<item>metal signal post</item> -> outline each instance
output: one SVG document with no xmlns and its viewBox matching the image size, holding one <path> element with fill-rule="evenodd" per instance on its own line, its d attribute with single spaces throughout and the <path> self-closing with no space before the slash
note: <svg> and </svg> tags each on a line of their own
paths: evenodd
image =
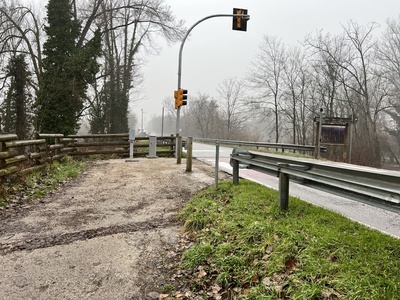
<svg viewBox="0 0 400 300">
<path fill-rule="evenodd" d="M 188 91 L 181 88 L 182 66 L 182 56 L 183 48 L 187 38 L 194 27 L 195 27 L 202 22 L 208 19 L 218 17 L 231 17 L 236 18 L 233 22 L 237 22 L 239 17 L 241 21 L 243 20 L 244 25 L 250 19 L 250 15 L 247 14 L 247 10 L 243 9 L 234 9 L 234 13 L 237 11 L 241 13 L 225 14 L 217 14 L 208 16 L 198 21 L 188 29 L 181 43 L 179 52 L 178 67 L 178 91 L 175 91 L 174 95 L 175 99 L 175 108 L 177 109 L 176 132 L 176 134 L 180 134 L 180 111 L 182 105 L 186 105 L 186 98 L 183 98 L 185 104 L 179 105 L 179 91 L 181 90 L 186 92 Z M 178 140 L 176 146 L 175 155 L 178 156 Z M 240 30 L 244 31 L 242 24 Z M 232 28 L 236 31 L 238 29 Z"/>
</svg>

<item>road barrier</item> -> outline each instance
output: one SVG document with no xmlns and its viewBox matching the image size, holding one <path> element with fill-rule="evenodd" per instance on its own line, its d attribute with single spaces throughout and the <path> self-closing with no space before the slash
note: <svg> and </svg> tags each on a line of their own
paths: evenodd
<svg viewBox="0 0 400 300">
<path fill-rule="evenodd" d="M 352 195 L 360 197 L 366 200 L 371 199 L 391 205 L 400 208 L 400 172 L 366 167 L 342 163 L 326 162 L 311 159 L 295 158 L 271 154 L 262 155 L 239 148 L 234 148 L 231 157 L 231 165 L 233 168 L 233 180 L 234 184 L 239 184 L 239 168 L 245 168 L 252 169 L 263 173 L 275 175 L 279 177 L 279 204 L 282 209 L 288 209 L 289 185 L 289 178 L 293 178 L 305 180 L 309 186 L 327 187 L 336 193 L 345 196 Z"/>
<path fill-rule="evenodd" d="M 257 148 L 275 149 L 284 152 L 288 150 L 306 152 L 310 152 L 314 153 L 315 149 L 315 146 L 307 145 L 288 144 L 282 143 L 271 143 L 257 142 L 241 141 L 227 140 L 219 139 L 197 138 L 193 138 L 193 141 L 209 143 L 218 144 L 231 145 L 240 147 L 245 146 Z M 320 147 L 321 152 L 326 152 L 328 148 L 324 147 Z"/>
</svg>

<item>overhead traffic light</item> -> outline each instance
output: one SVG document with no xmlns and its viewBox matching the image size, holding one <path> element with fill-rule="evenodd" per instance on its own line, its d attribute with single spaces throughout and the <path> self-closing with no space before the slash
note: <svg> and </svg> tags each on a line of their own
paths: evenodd
<svg viewBox="0 0 400 300">
<path fill-rule="evenodd" d="M 188 91 L 184 89 L 179 89 L 176 91 L 174 91 L 175 105 L 175 109 L 176 109 L 184 105 L 187 105 L 187 95 Z"/>
<path fill-rule="evenodd" d="M 247 23 L 248 19 L 247 12 L 249 10 L 245 9 L 234 8 L 233 10 L 233 14 L 240 15 L 246 15 L 246 17 L 240 16 L 233 17 L 233 21 L 232 28 L 234 30 L 243 31 L 247 31 Z"/>
</svg>

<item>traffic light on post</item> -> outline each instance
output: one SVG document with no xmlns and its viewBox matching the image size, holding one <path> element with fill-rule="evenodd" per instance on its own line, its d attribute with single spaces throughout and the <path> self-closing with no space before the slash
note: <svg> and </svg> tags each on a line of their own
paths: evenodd
<svg viewBox="0 0 400 300">
<path fill-rule="evenodd" d="M 174 91 L 175 106 L 175 110 L 176 109 L 182 105 L 179 103 L 179 89 L 178 91 Z"/>
<path fill-rule="evenodd" d="M 175 105 L 175 109 L 177 109 L 182 106 L 185 105 L 187 105 L 187 95 L 188 91 L 184 89 L 179 89 L 176 91 L 174 91 Z"/>
<path fill-rule="evenodd" d="M 188 90 L 183 89 L 179 89 L 179 93 L 180 101 L 181 106 L 186 105 L 187 105 L 187 96 Z"/>
<path fill-rule="evenodd" d="M 233 22 L 232 29 L 234 30 L 243 31 L 247 31 L 247 24 L 248 18 L 244 18 L 243 16 L 235 16 L 237 17 L 233 17 Z M 234 8 L 233 10 L 233 14 L 240 15 L 247 15 L 247 9 L 242 9 Z"/>
</svg>

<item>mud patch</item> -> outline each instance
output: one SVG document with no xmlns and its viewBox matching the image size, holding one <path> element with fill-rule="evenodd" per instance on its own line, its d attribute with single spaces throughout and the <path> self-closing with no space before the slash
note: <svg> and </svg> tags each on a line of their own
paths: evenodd
<svg viewBox="0 0 400 300">
<path fill-rule="evenodd" d="M 123 233 L 131 233 L 139 231 L 143 232 L 155 229 L 156 228 L 164 228 L 172 225 L 173 224 L 171 220 L 155 220 L 151 222 L 133 223 L 116 226 L 111 226 L 103 228 L 99 228 L 77 232 L 65 233 L 59 235 L 41 236 L 14 243 L 2 243 L 0 246 L 0 255 L 8 254 L 16 251 L 27 250 L 32 250 L 60 245 L 64 245 L 72 243 L 76 241 L 82 241 L 105 236 Z"/>
</svg>

